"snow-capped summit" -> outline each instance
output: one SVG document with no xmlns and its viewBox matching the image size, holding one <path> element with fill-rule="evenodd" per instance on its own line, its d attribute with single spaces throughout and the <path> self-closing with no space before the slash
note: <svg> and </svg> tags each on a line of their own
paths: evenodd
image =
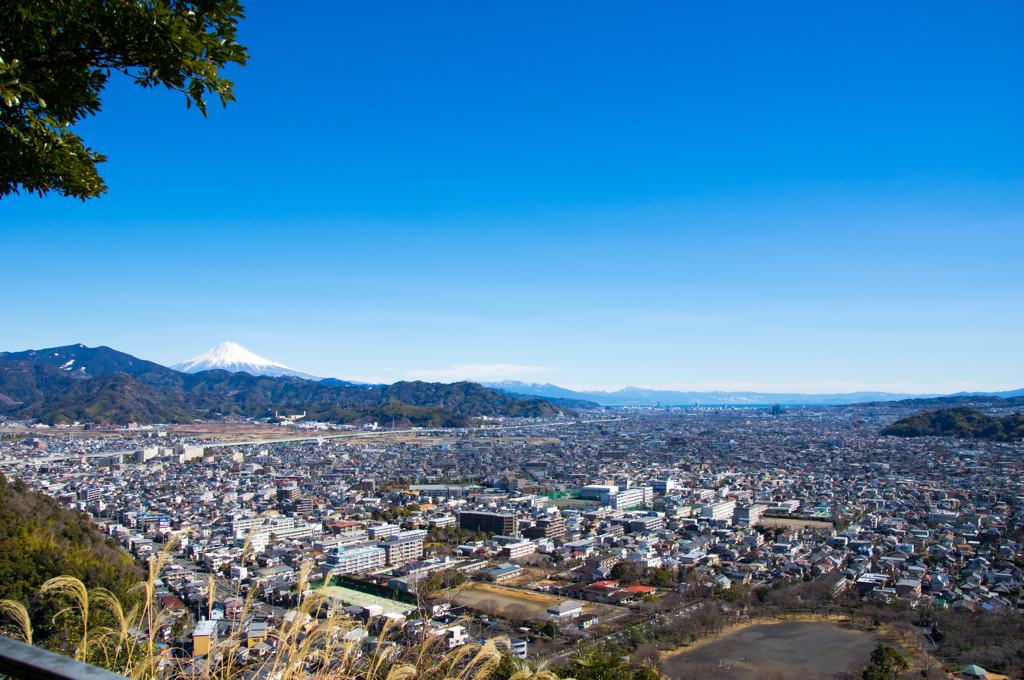
<svg viewBox="0 0 1024 680">
<path fill-rule="evenodd" d="M 279 363 L 261 357 L 233 342 L 224 342 L 197 357 L 170 367 L 175 370 L 187 373 L 197 373 L 202 371 L 219 369 L 234 372 L 244 372 L 253 375 L 276 376 L 292 376 L 310 380 L 321 380 L 317 377 L 303 373 Z"/>
</svg>

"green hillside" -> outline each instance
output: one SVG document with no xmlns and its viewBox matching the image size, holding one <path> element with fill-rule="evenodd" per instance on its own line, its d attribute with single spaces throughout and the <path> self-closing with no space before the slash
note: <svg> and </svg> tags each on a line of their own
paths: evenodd
<svg viewBox="0 0 1024 680">
<path fill-rule="evenodd" d="M 77 381 L 60 369 L 26 360 L 16 360 L 8 361 L 0 360 L 0 408 L 12 413 L 37 408 L 46 400 L 47 396 L 59 393 L 73 386 Z"/>
<path fill-rule="evenodd" d="M 950 408 L 959 407 L 997 407 L 1012 408 L 1024 405 L 1024 396 L 1013 396 L 1007 397 L 979 395 L 958 395 L 954 396 L 923 398 L 913 398 L 896 401 L 884 402 L 865 402 L 862 406 L 873 406 L 888 407 L 895 406 L 918 407 L 926 407 L 933 406 Z"/>
<path fill-rule="evenodd" d="M 998 441 L 1007 441 L 1024 439 L 1024 415 L 1017 414 L 1001 418 L 990 417 L 972 408 L 961 407 L 919 413 L 902 419 L 881 430 L 880 435 L 907 437 L 937 436 Z"/>
<path fill-rule="evenodd" d="M 58 423 L 103 421 L 113 423 L 141 422 L 188 423 L 198 416 L 194 405 L 183 393 L 147 385 L 124 373 L 113 375 L 103 375 L 90 380 L 83 380 L 46 400 L 40 405 L 38 419 L 53 424 Z"/>
<path fill-rule="evenodd" d="M 119 550 L 116 542 L 100 534 L 83 513 L 62 508 L 50 497 L 29 490 L 21 480 L 9 481 L 0 473 L 0 599 L 29 600 L 46 580 L 59 575 L 70 575 L 79 578 L 90 588 L 103 586 L 115 593 L 125 602 L 129 601 L 128 592 L 143 574 L 129 556 Z"/>
</svg>

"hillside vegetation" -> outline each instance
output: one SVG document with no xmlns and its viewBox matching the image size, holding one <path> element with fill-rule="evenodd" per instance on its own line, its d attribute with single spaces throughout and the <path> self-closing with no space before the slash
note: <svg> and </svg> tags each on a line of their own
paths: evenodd
<svg viewBox="0 0 1024 680">
<path fill-rule="evenodd" d="M 1018 414 L 996 419 L 967 406 L 919 413 L 902 419 L 881 430 L 880 435 L 907 437 L 937 436 L 998 441 L 1007 441 L 1024 439 L 1024 415 Z"/>
<path fill-rule="evenodd" d="M 116 542 L 99 533 L 85 514 L 60 507 L 53 498 L 29 490 L 21 480 L 9 481 L 0 473 L 0 599 L 29 600 L 35 597 L 43 583 L 56 576 L 67 575 L 76 577 L 90 588 L 105 587 L 127 602 L 130 588 L 138 582 L 142 573 L 128 555 L 119 550 Z"/>
<path fill-rule="evenodd" d="M 895 406 L 918 407 L 925 407 L 934 406 L 951 408 L 956 407 L 985 407 L 1012 408 L 1024 405 L 1024 396 L 1017 396 L 1003 397 L 992 395 L 958 395 L 952 396 L 921 398 L 913 398 L 896 401 L 880 402 L 868 402 L 864 405 L 872 405 L 890 407 Z"/>
</svg>

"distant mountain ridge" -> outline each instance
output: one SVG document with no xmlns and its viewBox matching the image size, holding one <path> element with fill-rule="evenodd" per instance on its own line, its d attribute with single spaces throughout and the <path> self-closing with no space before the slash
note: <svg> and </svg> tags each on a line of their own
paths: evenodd
<svg viewBox="0 0 1024 680">
<path fill-rule="evenodd" d="M 437 383 L 405 382 L 377 386 L 359 385 L 337 380 L 315 381 L 289 376 L 261 376 L 218 369 L 185 374 L 105 347 L 89 348 L 78 345 L 0 355 L 0 415 L 16 419 L 37 419 L 50 424 L 73 422 L 143 423 L 172 422 L 182 423 L 234 414 L 253 418 L 307 412 L 309 418 L 356 424 L 389 419 L 398 426 L 421 425 L 458 427 L 468 425 L 478 416 L 546 418 L 567 411 L 540 398 L 513 398 L 474 383 Z"/>
<path fill-rule="evenodd" d="M 585 409 L 602 408 L 600 405 L 592 401 L 570 398 L 545 396 L 544 399 L 555 405 L 568 409 Z M 501 388 L 492 387 L 487 389 L 493 389 L 501 393 L 514 398 L 528 399 L 535 395 L 526 395 L 518 393 Z"/>
<path fill-rule="evenodd" d="M 1024 388 L 1015 390 L 1000 392 L 961 392 L 945 396 L 954 397 L 965 397 L 992 396 L 1007 399 L 1015 397 L 1024 397 Z"/>
<path fill-rule="evenodd" d="M 273 405 L 285 410 L 305 405 L 321 413 L 353 405 L 345 417 L 385 405 L 392 400 L 419 408 L 439 407 L 460 416 L 520 414 L 537 417 L 564 409 L 592 408 L 596 406 L 713 405 L 833 405 L 898 402 L 913 406 L 975 405 L 983 396 L 1012 407 L 1024 391 L 943 396 L 865 392 L 821 395 L 748 392 L 681 392 L 629 387 L 613 392 L 579 392 L 553 385 L 512 381 L 473 383 L 396 383 L 392 385 L 372 385 L 330 378 L 321 380 L 254 354 L 233 343 L 223 343 L 212 350 L 178 366 L 194 372 L 185 373 L 103 346 L 92 349 L 81 344 L 18 352 L 0 352 L 0 416 L 60 419 L 152 422 L 175 421 L 233 413 L 248 415 L 265 412 Z M 139 384 L 109 378 L 118 374 L 130 376 Z M 226 365 L 239 371 L 220 368 L 201 370 L 204 365 Z M 284 375 L 261 375 L 261 371 L 284 371 Z M 264 382 L 272 378 L 282 378 L 277 384 Z M 83 385 L 105 375 L 107 379 Z M 537 402 L 526 408 L 521 402 Z"/>
<path fill-rule="evenodd" d="M 564 388 L 548 383 L 544 384 L 534 383 L 527 383 L 511 380 L 505 380 L 498 382 L 481 382 L 480 384 L 486 387 L 494 389 L 499 389 L 520 394 L 528 394 L 538 396 L 574 399 L 583 399 L 583 393 L 578 392 Z"/>
<path fill-rule="evenodd" d="M 86 379 L 105 374 L 126 373 L 150 384 L 181 385 L 179 373 L 174 370 L 153 362 L 141 359 L 105 346 L 91 348 L 81 344 L 17 352 L 0 352 L 0 360 L 11 361 L 27 360 L 40 364 L 56 367 L 72 378 Z"/>
<path fill-rule="evenodd" d="M 941 395 L 917 395 L 876 392 L 865 392 L 825 394 L 743 392 L 688 392 L 657 390 L 634 387 L 627 387 L 614 392 L 600 391 L 575 391 L 549 384 L 528 383 L 509 380 L 498 382 L 482 382 L 484 386 L 525 395 L 532 395 L 591 401 L 603 406 L 630 406 L 679 405 L 764 405 L 777 403 L 784 405 L 841 405 L 866 402 L 895 401 L 911 398 L 933 398 Z"/>
</svg>

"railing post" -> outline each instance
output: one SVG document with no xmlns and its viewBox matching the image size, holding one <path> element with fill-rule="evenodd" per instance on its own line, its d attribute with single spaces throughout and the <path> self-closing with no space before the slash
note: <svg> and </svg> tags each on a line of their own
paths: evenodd
<svg viewBox="0 0 1024 680">
<path fill-rule="evenodd" d="M 122 676 L 111 672 L 43 649 L 25 644 L 0 635 L 0 673 L 17 680 L 127 680 Z"/>
</svg>

